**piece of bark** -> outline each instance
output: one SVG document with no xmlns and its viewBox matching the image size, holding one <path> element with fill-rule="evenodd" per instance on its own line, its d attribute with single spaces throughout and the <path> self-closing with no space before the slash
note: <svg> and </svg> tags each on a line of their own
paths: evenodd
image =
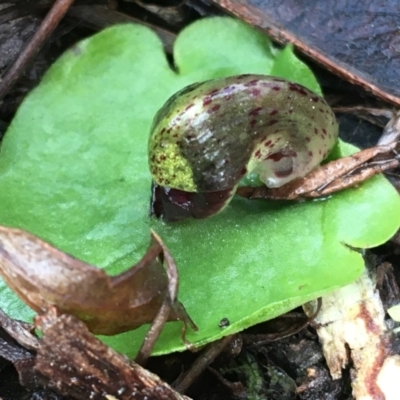
<svg viewBox="0 0 400 400">
<path fill-rule="evenodd" d="M 58 25 L 74 0 L 56 0 L 54 4 L 40 25 L 38 29 L 14 62 L 2 77 L 0 84 L 0 101 L 3 99 L 24 71 L 28 65 L 34 58 L 50 35 Z"/>
<path fill-rule="evenodd" d="M 52 391 L 40 387 L 40 383 L 34 370 L 36 352 L 31 350 L 38 349 L 39 341 L 37 337 L 31 332 L 35 327 L 30 324 L 12 319 L 8 316 L 0 309 L 0 368 L 1 372 L 0 379 L 0 399 L 9 400 L 9 399 L 32 400 L 58 400 L 67 399 L 56 394 Z M 18 380 L 16 380 L 16 374 L 18 374 Z M 12 363 L 14 369 L 10 368 Z"/>
<path fill-rule="evenodd" d="M 38 350 L 38 340 L 33 334 L 34 326 L 28 323 L 12 319 L 7 315 L 0 308 L 0 325 L 6 333 L 23 346 L 27 349 L 32 350 Z"/>
<path fill-rule="evenodd" d="M 351 375 L 353 391 L 353 395 L 356 400 L 393 400 L 398 399 L 398 389 L 397 380 L 400 375 L 400 358 L 399 354 L 393 354 L 394 336 L 387 328 L 384 321 L 385 313 L 381 301 L 368 272 L 364 271 L 363 275 L 355 282 L 323 297 L 321 313 L 316 317 L 317 331 L 322 344 L 325 358 L 333 378 L 338 380 L 342 375 L 342 371 L 348 364 L 352 365 Z M 312 310 L 312 306 L 306 304 L 305 308 L 308 313 Z"/>
<path fill-rule="evenodd" d="M 34 354 L 22 346 L 7 334 L 4 330 L 0 328 L 0 358 L 2 358 L 13 364 L 19 375 L 19 382 L 24 386 L 31 389 L 36 388 L 38 384 L 36 377 L 32 372 L 34 364 Z"/>
<path fill-rule="evenodd" d="M 13 19 L 3 23 L 0 23 L 0 70 L 1 70 L 8 66 L 18 55 L 22 51 L 23 47 L 27 41 L 34 33 L 37 29 L 41 21 L 35 16 L 27 16 L 21 18 Z"/>
<path fill-rule="evenodd" d="M 190 400 L 189 398 L 176 392 L 158 377 L 116 352 L 94 337 L 82 322 L 70 315 L 65 314 L 58 316 L 53 308 L 45 315 L 36 318 L 35 322 L 37 327 L 43 331 L 43 337 L 36 359 L 35 370 L 42 378 L 42 382 L 49 388 L 53 389 L 63 395 L 77 399 L 106 400 L 114 399 L 123 400 L 133 399 L 138 400 Z"/>
<path fill-rule="evenodd" d="M 310 1 L 304 0 L 285 0 L 284 2 L 276 0 L 210 0 L 216 5 L 266 32 L 271 37 L 282 44 L 292 43 L 302 52 L 345 80 L 358 85 L 377 96 L 396 105 L 400 105 L 400 88 L 398 84 L 400 67 L 398 25 L 398 17 L 400 6 L 397 0 L 377 1 L 370 0 L 361 2 L 342 1 L 328 2 L 321 0 Z"/>
</svg>

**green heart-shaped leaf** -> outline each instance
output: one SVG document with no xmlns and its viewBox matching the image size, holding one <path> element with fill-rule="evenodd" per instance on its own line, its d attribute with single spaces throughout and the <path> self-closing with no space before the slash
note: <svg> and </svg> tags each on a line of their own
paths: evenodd
<svg viewBox="0 0 400 400">
<path fill-rule="evenodd" d="M 26 98 L 5 136 L 0 155 L 0 223 L 28 230 L 81 259 L 104 268 L 112 275 L 122 271 L 140 259 L 148 244 L 150 226 L 159 233 L 176 259 L 180 275 L 180 299 L 199 327 L 199 333 L 189 332 L 188 340 L 200 345 L 270 318 L 356 279 L 364 268 L 361 255 L 347 247 L 373 247 L 385 241 L 399 228 L 400 204 L 397 193 L 383 177 L 376 177 L 357 188 L 347 190 L 323 201 L 282 203 L 236 199 L 220 214 L 210 219 L 169 225 L 149 218 L 150 176 L 147 163 L 147 142 L 152 118 L 168 97 L 181 88 L 195 81 L 243 73 L 277 73 L 269 40 L 241 22 L 226 18 L 200 20 L 183 31 L 176 42 L 174 58 L 178 73 L 171 69 L 159 40 L 152 32 L 142 26 L 128 25 L 112 27 L 73 47 L 52 66 L 40 85 Z M 30 320 L 32 313 L 1 281 L 1 307 L 13 317 Z M 157 345 L 157 354 L 184 349 L 180 334 L 181 323 L 168 323 Z M 130 356 L 134 355 L 147 328 L 104 339 L 111 345 Z M 304 76 L 294 75 L 296 80 L 318 91 L 309 71 L 302 67 Z M 221 318 L 228 318 L 230 325 L 223 330 L 218 325 Z M 347 153 L 351 150 L 342 145 L 338 150 Z M 290 59 L 295 56 L 285 49 Z M 286 57 L 280 53 L 279 62 Z"/>
</svg>

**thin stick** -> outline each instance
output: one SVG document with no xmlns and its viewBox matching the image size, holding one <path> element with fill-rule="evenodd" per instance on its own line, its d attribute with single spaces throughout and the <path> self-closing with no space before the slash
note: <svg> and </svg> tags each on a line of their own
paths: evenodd
<svg viewBox="0 0 400 400">
<path fill-rule="evenodd" d="M 53 6 L 42 22 L 40 26 L 25 48 L 7 72 L 0 83 L 0 102 L 3 99 L 18 79 L 27 66 L 33 59 L 41 48 L 46 40 L 58 25 L 73 2 L 75 0 L 56 0 Z"/>
<path fill-rule="evenodd" d="M 229 335 L 218 341 L 213 343 L 205 349 L 201 355 L 196 359 L 182 379 L 174 385 L 175 390 L 180 393 L 184 393 L 191 385 L 200 375 L 214 360 L 233 339 L 233 335 Z"/>
<path fill-rule="evenodd" d="M 166 266 L 166 271 L 168 278 L 168 290 L 166 291 L 164 300 L 146 335 L 139 351 L 135 358 L 135 362 L 143 366 L 151 354 L 151 352 L 160 334 L 162 329 L 167 321 L 172 308 L 175 302 L 178 290 L 178 272 L 174 261 L 168 250 L 158 235 L 152 230 L 151 232 L 153 240 L 160 245 Z"/>
</svg>

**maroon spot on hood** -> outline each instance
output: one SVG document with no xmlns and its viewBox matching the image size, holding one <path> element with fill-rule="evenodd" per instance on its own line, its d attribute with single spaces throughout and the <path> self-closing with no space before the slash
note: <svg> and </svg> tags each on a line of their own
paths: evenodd
<svg viewBox="0 0 400 400">
<path fill-rule="evenodd" d="M 208 110 L 208 113 L 212 113 L 218 111 L 220 109 L 221 105 L 220 104 L 216 104 Z"/>
<path fill-rule="evenodd" d="M 212 102 L 212 98 L 210 97 L 205 97 L 203 100 L 203 106 L 207 106 L 208 105 Z"/>
<path fill-rule="evenodd" d="M 263 108 L 262 107 L 259 107 L 255 108 L 250 111 L 249 111 L 248 115 L 251 116 L 257 116 L 259 113 Z"/>
</svg>

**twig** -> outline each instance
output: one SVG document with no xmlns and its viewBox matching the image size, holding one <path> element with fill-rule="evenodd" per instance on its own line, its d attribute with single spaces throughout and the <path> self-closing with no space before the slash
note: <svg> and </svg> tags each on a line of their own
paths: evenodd
<svg viewBox="0 0 400 400">
<path fill-rule="evenodd" d="M 178 272 L 174 261 L 160 237 L 152 230 L 152 239 L 161 247 L 166 264 L 166 270 L 168 277 L 168 290 L 166 291 L 165 298 L 144 339 L 140 349 L 134 361 L 140 365 L 144 365 L 150 355 L 155 343 L 159 336 L 163 327 L 167 321 L 173 305 L 175 303 L 178 290 Z"/>
<path fill-rule="evenodd" d="M 180 381 L 174 385 L 175 390 L 180 393 L 184 393 L 199 376 L 214 360 L 222 351 L 232 340 L 234 336 L 230 335 L 212 344 L 196 359 L 187 372 Z"/>
</svg>

